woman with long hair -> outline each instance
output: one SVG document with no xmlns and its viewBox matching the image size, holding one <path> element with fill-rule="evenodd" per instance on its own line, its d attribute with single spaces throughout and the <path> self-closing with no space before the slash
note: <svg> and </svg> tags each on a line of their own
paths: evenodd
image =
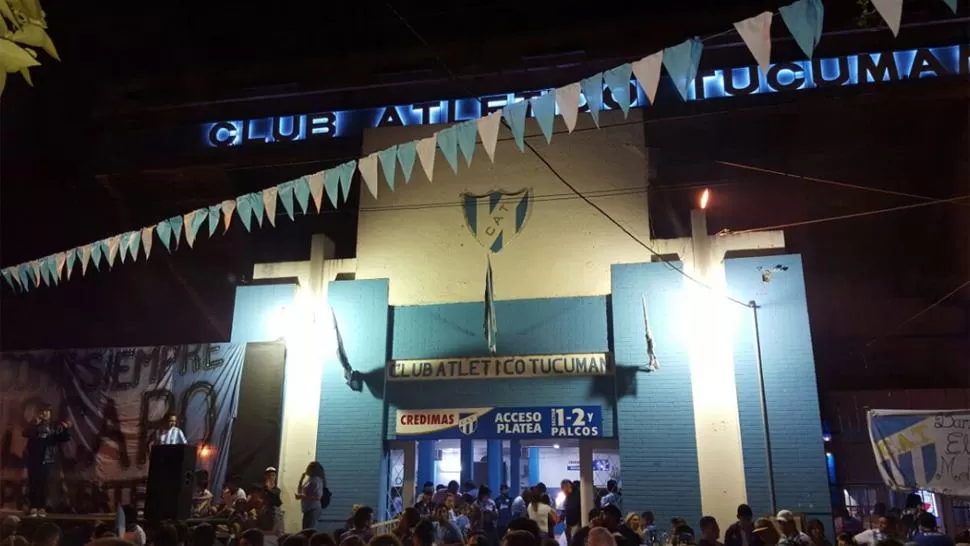
<svg viewBox="0 0 970 546">
<path fill-rule="evenodd" d="M 321 501 L 326 485 L 325 472 L 320 462 L 312 461 L 307 467 L 299 482 L 296 498 L 301 501 L 301 506 L 303 514 L 302 525 L 303 529 L 316 529 L 323 510 Z"/>
<path fill-rule="evenodd" d="M 551 532 L 559 521 L 558 514 L 550 505 L 548 496 L 544 494 L 536 494 L 533 492 L 530 503 L 527 510 L 529 519 L 533 521 L 538 525 L 541 538 L 547 538 L 551 536 Z"/>
</svg>

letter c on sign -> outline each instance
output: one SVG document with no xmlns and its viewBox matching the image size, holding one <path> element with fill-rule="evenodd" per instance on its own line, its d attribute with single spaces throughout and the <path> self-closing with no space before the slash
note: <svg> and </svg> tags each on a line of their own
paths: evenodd
<svg viewBox="0 0 970 546">
<path fill-rule="evenodd" d="M 233 145 L 238 134 L 238 128 L 231 122 L 224 121 L 212 124 L 208 133 L 208 140 L 210 145 L 214 147 L 229 147 Z"/>
</svg>

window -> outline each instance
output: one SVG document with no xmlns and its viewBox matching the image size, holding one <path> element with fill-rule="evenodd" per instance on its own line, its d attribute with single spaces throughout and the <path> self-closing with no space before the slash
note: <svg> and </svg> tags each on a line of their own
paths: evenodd
<svg viewBox="0 0 970 546">
<path fill-rule="evenodd" d="M 876 488 L 854 487 L 850 487 L 843 490 L 845 506 L 851 516 L 862 518 L 871 513 L 873 507 L 877 501 Z"/>
</svg>

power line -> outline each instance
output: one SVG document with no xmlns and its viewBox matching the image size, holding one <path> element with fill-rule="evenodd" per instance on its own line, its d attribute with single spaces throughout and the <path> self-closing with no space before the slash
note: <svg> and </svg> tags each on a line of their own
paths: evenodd
<svg viewBox="0 0 970 546">
<path fill-rule="evenodd" d="M 872 339 L 865 344 L 864 348 L 868 348 L 877 341 L 889 336 L 900 330 L 908 324 L 917 319 L 938 306 L 964 288 L 970 286 L 970 279 L 963 283 L 940 298 L 933 303 L 919 311 L 900 323 L 890 330 L 883 334 Z"/>
</svg>

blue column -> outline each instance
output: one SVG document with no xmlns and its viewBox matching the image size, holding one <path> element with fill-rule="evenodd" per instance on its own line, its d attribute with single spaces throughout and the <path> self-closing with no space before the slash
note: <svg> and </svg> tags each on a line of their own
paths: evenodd
<svg viewBox="0 0 970 546">
<path fill-rule="evenodd" d="M 510 440 L 510 458 L 509 479 L 510 495 L 513 499 L 520 493 L 520 458 L 521 450 L 520 441 L 516 439 Z"/>
<path fill-rule="evenodd" d="M 487 457 L 488 479 L 488 484 L 493 493 L 493 496 L 498 496 L 500 487 L 503 482 L 503 471 L 504 465 L 502 440 L 487 440 Z"/>
<path fill-rule="evenodd" d="M 425 482 L 429 481 L 434 483 L 436 476 L 436 442 L 433 440 L 423 440 L 417 442 L 417 466 L 416 485 L 417 493 L 420 493 Z"/>
<path fill-rule="evenodd" d="M 529 460 L 529 485 L 533 486 L 540 481 L 540 452 L 539 448 L 531 447 L 528 452 Z"/>
<path fill-rule="evenodd" d="M 460 459 L 461 463 L 460 486 L 464 487 L 464 483 L 473 480 L 474 472 L 474 456 L 472 440 L 470 439 L 462 438 L 460 441 Z"/>
</svg>

